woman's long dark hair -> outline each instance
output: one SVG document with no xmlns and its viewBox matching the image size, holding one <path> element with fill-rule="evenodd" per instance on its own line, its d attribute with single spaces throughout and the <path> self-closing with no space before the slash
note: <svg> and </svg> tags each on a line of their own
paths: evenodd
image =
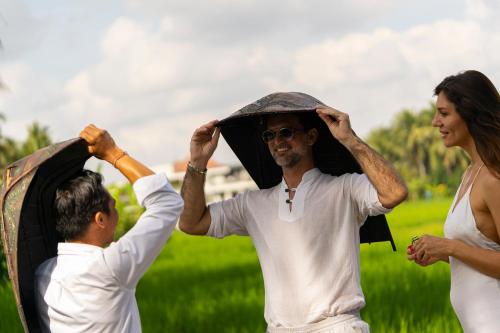
<svg viewBox="0 0 500 333">
<path fill-rule="evenodd" d="M 435 96 L 443 92 L 449 101 L 453 103 L 457 111 L 466 124 L 471 135 L 475 142 L 478 153 L 485 165 L 491 170 L 500 178 L 500 96 L 498 91 L 491 81 L 481 72 L 473 70 L 469 70 L 458 74 L 446 77 L 434 90 Z"/>
</svg>

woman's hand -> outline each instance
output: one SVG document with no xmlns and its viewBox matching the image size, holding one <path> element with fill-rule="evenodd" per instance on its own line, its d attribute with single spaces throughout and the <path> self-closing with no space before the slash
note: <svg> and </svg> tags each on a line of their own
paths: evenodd
<svg viewBox="0 0 500 333">
<path fill-rule="evenodd" d="M 422 266 L 426 266 L 434 263 L 440 260 L 448 262 L 450 256 L 452 252 L 453 240 L 429 235 L 425 235 L 420 237 L 414 241 L 411 247 L 412 252 L 408 248 L 409 254 L 409 258 L 407 259 L 413 260 L 418 264 Z"/>
<path fill-rule="evenodd" d="M 437 258 L 430 258 L 426 261 L 424 261 L 418 260 L 415 252 L 413 244 L 410 244 L 407 248 L 407 259 L 411 261 L 413 261 L 417 264 L 423 267 L 433 264 L 440 260 Z"/>
</svg>

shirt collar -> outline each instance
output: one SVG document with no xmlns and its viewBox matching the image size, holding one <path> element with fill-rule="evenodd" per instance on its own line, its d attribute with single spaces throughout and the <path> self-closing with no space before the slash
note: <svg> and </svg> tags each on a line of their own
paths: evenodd
<svg viewBox="0 0 500 333">
<path fill-rule="evenodd" d="M 102 250 L 102 248 L 94 245 L 79 243 L 66 242 L 62 243 L 58 243 L 58 255 L 67 255 L 78 254 L 91 253 Z"/>
<path fill-rule="evenodd" d="M 307 171 L 303 174 L 301 182 L 307 182 L 316 178 L 321 174 L 320 170 L 318 168 L 314 168 Z"/>
<path fill-rule="evenodd" d="M 312 168 L 304 173 L 300 182 L 299 185 L 311 181 L 321 175 L 321 171 L 317 168 Z M 284 189 L 288 187 L 284 178 L 282 178 L 281 187 Z"/>
</svg>

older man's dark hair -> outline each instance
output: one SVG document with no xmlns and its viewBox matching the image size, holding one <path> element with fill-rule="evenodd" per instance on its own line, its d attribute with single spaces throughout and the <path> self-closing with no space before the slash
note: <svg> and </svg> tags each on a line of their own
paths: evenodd
<svg viewBox="0 0 500 333">
<path fill-rule="evenodd" d="M 56 231 L 66 240 L 73 240 L 79 238 L 85 233 L 91 222 L 95 214 L 100 211 L 109 214 L 109 204 L 110 196 L 102 184 L 102 175 L 88 170 L 82 170 L 79 174 L 62 184 L 56 191 L 54 206 L 56 219 Z"/>
</svg>

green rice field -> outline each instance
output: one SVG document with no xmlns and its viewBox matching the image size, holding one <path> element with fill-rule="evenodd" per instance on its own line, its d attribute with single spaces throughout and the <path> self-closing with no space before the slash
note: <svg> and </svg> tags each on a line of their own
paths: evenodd
<svg viewBox="0 0 500 333">
<path fill-rule="evenodd" d="M 160 256 L 141 281 L 137 289 L 137 295 L 144 332 L 225 332 L 244 333 L 266 332 L 263 316 L 264 294 L 260 267 L 250 238 L 233 236 L 222 240 L 189 236 L 176 231 Z M 398 250 L 393 253 L 389 243 L 365 244 L 361 245 L 361 268 L 362 284 L 367 304 L 362 313 L 362 318 L 370 324 L 372 332 L 440 332 L 462 332 L 449 301 L 449 266 L 445 263 L 438 263 L 430 267 L 422 268 L 406 260 L 406 247 L 412 236 L 426 233 L 441 235 L 443 222 L 451 199 L 404 203 L 387 216 Z M 0 287 L 0 332 L 22 332 L 10 287 Z"/>
</svg>

